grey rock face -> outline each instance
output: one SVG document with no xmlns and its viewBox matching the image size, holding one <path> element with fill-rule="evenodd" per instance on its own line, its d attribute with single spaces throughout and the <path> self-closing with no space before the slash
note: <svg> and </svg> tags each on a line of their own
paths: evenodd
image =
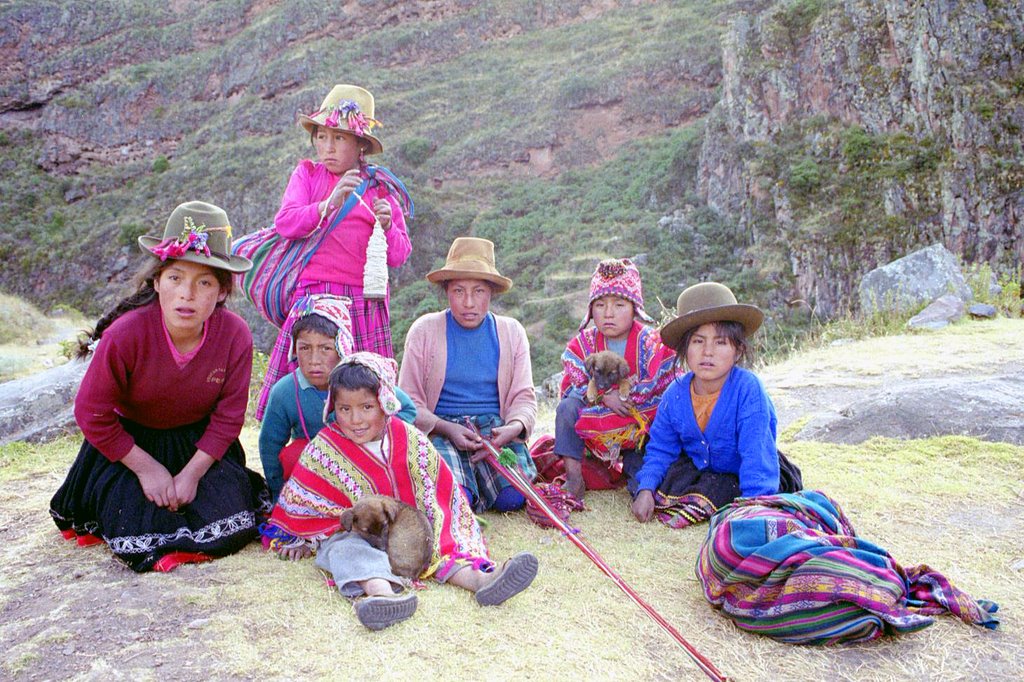
<svg viewBox="0 0 1024 682">
<path fill-rule="evenodd" d="M 969 301 L 972 297 L 956 257 L 940 244 L 935 244 L 873 270 L 864 276 L 859 287 L 860 308 L 865 314 L 888 310 L 906 310 L 948 294 L 953 294 L 963 301 Z"/>
<path fill-rule="evenodd" d="M 964 313 L 964 302 L 955 295 L 948 294 L 937 299 L 927 307 L 908 321 L 907 326 L 913 329 L 940 329 L 962 318 Z"/>
<path fill-rule="evenodd" d="M 88 365 L 88 361 L 73 361 L 49 370 L 0 384 L 0 445 L 16 441 L 39 442 L 76 429 L 73 413 L 74 399 Z"/>
</svg>

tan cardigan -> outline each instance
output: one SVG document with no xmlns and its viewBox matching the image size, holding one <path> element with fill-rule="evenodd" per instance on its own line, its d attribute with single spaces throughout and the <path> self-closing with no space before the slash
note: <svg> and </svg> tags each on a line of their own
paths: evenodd
<svg viewBox="0 0 1024 682">
<path fill-rule="evenodd" d="M 406 338 L 403 359 L 399 376 L 399 385 L 417 405 L 416 426 L 425 433 L 431 433 L 439 419 L 434 413 L 445 379 L 447 361 L 446 310 L 421 316 L 411 325 Z M 524 440 L 530 437 L 536 422 L 537 406 L 533 383 L 529 343 L 525 329 L 517 320 L 504 316 L 494 315 L 499 345 L 498 390 L 500 416 L 506 424 L 515 419 L 525 426 Z"/>
</svg>

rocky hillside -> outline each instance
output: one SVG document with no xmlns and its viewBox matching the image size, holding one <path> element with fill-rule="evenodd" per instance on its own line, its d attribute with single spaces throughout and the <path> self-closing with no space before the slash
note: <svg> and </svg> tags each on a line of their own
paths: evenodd
<svg viewBox="0 0 1024 682">
<path fill-rule="evenodd" d="M 1018 267 L 1024 254 L 1024 158 L 1019 137 L 1024 126 L 1024 16 L 1018 2 L 907 1 L 853 2 L 799 0 L 776 4 L 763 13 L 735 16 L 723 40 L 723 95 L 709 117 L 699 170 L 700 195 L 712 209 L 736 219 L 758 247 L 754 265 L 782 281 L 794 276 L 796 293 L 826 317 L 846 307 L 862 273 L 919 245 L 941 241 L 969 262 L 985 261 L 996 269 Z"/>
<path fill-rule="evenodd" d="M 398 341 L 415 315 L 439 305 L 421 276 L 440 262 L 452 236 L 470 233 L 497 241 L 500 268 L 518 282 L 501 304 L 531 329 L 539 375 L 554 370 L 559 350 L 580 319 L 587 278 L 596 259 L 609 255 L 638 257 L 655 314 L 690 282 L 715 277 L 774 310 L 776 323 L 786 324 L 785 300 L 806 299 L 824 313 L 843 310 L 858 273 L 909 248 L 939 239 L 966 257 L 1009 268 L 1020 259 L 1022 82 L 1022 19 L 1011 3 L 770 1 L 440 0 L 322 3 L 249 0 L 107 3 L 15 1 L 0 6 L 0 287 L 47 305 L 66 303 L 96 314 L 118 294 L 137 263 L 135 237 L 159 231 L 172 206 L 189 197 L 220 203 L 244 232 L 270 222 L 292 166 L 312 150 L 294 123 L 297 111 L 311 112 L 334 82 L 358 82 L 376 92 L 386 151 L 380 160 L 406 180 L 417 204 L 413 258 L 395 276 L 394 315 Z"/>
</svg>

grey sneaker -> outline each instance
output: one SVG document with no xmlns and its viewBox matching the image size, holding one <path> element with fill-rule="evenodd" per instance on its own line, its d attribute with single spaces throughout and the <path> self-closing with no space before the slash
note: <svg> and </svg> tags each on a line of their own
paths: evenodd
<svg viewBox="0 0 1024 682">
<path fill-rule="evenodd" d="M 496 578 L 475 593 L 476 601 L 483 606 L 495 606 L 501 604 L 525 589 L 533 582 L 538 570 L 538 559 L 529 552 L 521 552 L 508 560 L 501 568 Z"/>
<path fill-rule="evenodd" d="M 354 607 L 358 620 L 366 627 L 371 630 L 381 630 L 411 617 L 415 612 L 418 604 L 416 595 L 410 591 L 399 595 L 389 596 L 366 596 L 355 602 Z"/>
</svg>

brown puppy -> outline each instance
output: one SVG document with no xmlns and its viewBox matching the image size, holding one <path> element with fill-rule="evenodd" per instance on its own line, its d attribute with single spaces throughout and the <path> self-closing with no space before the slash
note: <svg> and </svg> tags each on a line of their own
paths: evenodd
<svg viewBox="0 0 1024 682">
<path fill-rule="evenodd" d="M 419 577 L 428 566 L 432 557 L 433 543 L 432 529 L 425 515 L 417 509 L 391 497 L 380 495 L 370 495 L 362 498 L 342 514 L 341 522 L 344 529 L 358 534 L 374 547 L 387 552 L 392 571 L 396 575 L 414 579 Z"/>
<path fill-rule="evenodd" d="M 588 355 L 584 361 L 585 369 L 590 377 L 586 394 L 588 403 L 595 403 L 600 395 L 607 391 L 617 383 L 620 398 L 624 401 L 628 400 L 632 384 L 629 378 L 630 374 L 629 366 L 625 359 L 614 352 L 605 350 Z"/>
</svg>

